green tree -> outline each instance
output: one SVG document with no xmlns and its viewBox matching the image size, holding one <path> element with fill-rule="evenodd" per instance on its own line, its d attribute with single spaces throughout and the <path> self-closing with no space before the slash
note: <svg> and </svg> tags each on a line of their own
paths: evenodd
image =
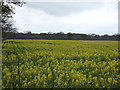
<svg viewBox="0 0 120 90">
<path fill-rule="evenodd" d="M 24 3 L 25 4 L 26 3 L 20 0 L 1 0 L 0 3 L 0 29 L 2 29 L 2 38 L 5 39 L 6 33 L 10 32 L 15 33 L 17 32 L 17 29 L 13 27 L 13 22 L 11 21 L 13 13 L 14 15 L 15 13 L 14 12 L 15 8 L 12 4 L 22 7 Z"/>
</svg>

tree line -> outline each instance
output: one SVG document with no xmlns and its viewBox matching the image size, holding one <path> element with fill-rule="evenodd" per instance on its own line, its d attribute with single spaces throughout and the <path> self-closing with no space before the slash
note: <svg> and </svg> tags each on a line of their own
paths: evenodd
<svg viewBox="0 0 120 90">
<path fill-rule="evenodd" d="M 21 33 L 9 32 L 4 32 L 3 35 L 3 39 L 41 39 L 56 40 L 120 40 L 120 34 L 109 35 L 105 34 L 104 35 L 90 34 L 84 34 L 74 33 L 70 33 L 70 32 L 66 34 L 62 32 L 54 33 L 43 33 L 37 34 L 29 32 L 25 33 Z"/>
</svg>

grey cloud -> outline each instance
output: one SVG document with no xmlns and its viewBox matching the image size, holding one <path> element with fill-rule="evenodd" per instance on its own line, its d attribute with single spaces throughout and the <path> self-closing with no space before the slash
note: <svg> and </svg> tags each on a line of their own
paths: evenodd
<svg viewBox="0 0 120 90">
<path fill-rule="evenodd" d="M 117 30 L 117 14 L 115 14 L 117 9 L 113 6 L 118 4 L 115 3 L 111 4 L 102 3 L 84 2 L 75 3 L 77 2 L 58 2 L 28 2 L 25 6 L 27 7 L 19 8 L 18 7 L 17 12 L 15 15 L 14 19 L 16 22 L 16 26 L 18 26 L 19 30 L 22 31 L 26 30 L 30 30 L 34 33 L 46 32 L 50 31 L 53 32 L 57 32 L 62 31 L 66 33 L 68 32 L 79 33 L 97 33 L 101 34 L 108 33 L 110 34 L 115 32 L 116 34 Z M 69 19 L 68 21 L 67 23 L 63 22 L 63 21 L 67 20 L 65 18 L 62 22 L 61 19 L 65 17 L 61 17 L 62 16 L 66 16 L 66 18 L 70 18 L 70 22 L 77 22 L 79 25 L 69 24 Z M 86 17 L 88 17 L 88 16 L 94 18 L 90 20 L 86 19 Z M 81 19 L 82 19 L 88 23 L 88 25 L 83 23 Z M 74 14 L 71 19 L 70 13 Z M 96 19 L 99 18 L 102 16 L 103 16 L 103 18 L 101 19 Z M 81 12 L 79 15 L 75 12 Z M 95 9 L 95 13 L 91 11 Z M 89 12 L 86 14 L 84 14 L 85 13 L 84 11 Z M 98 9 L 103 9 L 103 12 Z M 42 10 L 46 12 L 46 13 L 40 11 Z M 104 10 L 104 8 L 107 8 L 107 10 Z M 55 16 L 51 16 L 50 14 L 54 15 Z M 100 22 L 100 24 L 98 23 L 96 22 Z M 79 19 L 79 17 L 80 17 L 82 18 Z M 77 21 L 81 21 L 79 22 L 78 23 Z M 74 18 L 77 18 L 75 19 L 74 21 Z M 103 21 L 102 23 L 102 19 L 103 19 Z M 110 6 L 113 5 L 112 7 Z M 93 22 L 90 21 L 95 21 Z M 83 12 L 83 15 L 82 14 Z M 99 14 L 96 14 L 97 13 Z M 59 17 L 56 17 L 57 16 Z M 99 21 L 96 21 L 97 20 Z"/>
<path fill-rule="evenodd" d="M 45 11 L 47 13 L 57 16 L 63 16 L 67 15 L 71 13 L 77 12 L 81 12 L 87 10 L 95 9 L 103 7 L 104 5 L 101 1 L 100 3 L 96 2 L 28 2 L 27 5 L 29 7 Z"/>
</svg>

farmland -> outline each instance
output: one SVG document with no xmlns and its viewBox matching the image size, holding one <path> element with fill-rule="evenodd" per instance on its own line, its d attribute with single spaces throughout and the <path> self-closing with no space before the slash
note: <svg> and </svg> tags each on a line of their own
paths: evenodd
<svg viewBox="0 0 120 90">
<path fill-rule="evenodd" d="M 119 86 L 119 82 L 120 76 L 118 70 L 119 72 L 119 68 L 118 47 L 118 41 L 101 41 L 69 40 L 6 40 L 3 42 L 2 57 L 2 88 L 118 88 Z"/>
</svg>

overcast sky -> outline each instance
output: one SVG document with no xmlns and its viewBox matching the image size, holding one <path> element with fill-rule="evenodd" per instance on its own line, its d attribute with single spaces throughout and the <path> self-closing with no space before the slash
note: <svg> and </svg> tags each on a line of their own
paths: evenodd
<svg viewBox="0 0 120 90">
<path fill-rule="evenodd" d="M 93 33 L 102 35 L 105 34 L 113 34 L 118 33 L 118 3 L 116 2 L 27 2 L 27 4 L 22 7 L 16 7 L 16 13 L 13 18 L 14 20 L 15 25 L 18 29 L 19 32 L 30 31 L 34 33 L 43 33 L 52 32 L 54 33 L 61 32 L 61 31 L 65 33 L 71 32 L 72 33 L 83 33 L 88 34 Z"/>
</svg>

